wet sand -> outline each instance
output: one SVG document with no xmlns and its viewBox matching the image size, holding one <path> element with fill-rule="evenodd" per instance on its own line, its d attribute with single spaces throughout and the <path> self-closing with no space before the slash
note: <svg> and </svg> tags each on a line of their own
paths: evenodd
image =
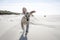
<svg viewBox="0 0 60 40">
<path fill-rule="evenodd" d="M 20 23 L 22 15 L 21 17 L 17 15 L 18 16 L 14 15 L 9 15 L 11 16 L 7 15 L 2 15 L 4 16 L 0 15 L 0 40 L 60 40 L 60 20 L 59 22 L 60 18 L 59 20 L 60 17 L 58 15 L 57 17 L 55 16 L 51 17 L 53 16 L 47 16 L 46 18 L 42 17 L 37 16 L 39 17 L 37 18 L 36 16 L 37 19 L 36 20 L 33 18 L 31 18 L 31 21 L 32 23 L 30 23 L 29 32 L 27 36 L 26 37 L 22 36 L 22 32 L 23 34 Z M 32 24 L 33 22 L 35 24 Z M 37 22 L 37 20 L 38 20 L 38 21 Z"/>
</svg>

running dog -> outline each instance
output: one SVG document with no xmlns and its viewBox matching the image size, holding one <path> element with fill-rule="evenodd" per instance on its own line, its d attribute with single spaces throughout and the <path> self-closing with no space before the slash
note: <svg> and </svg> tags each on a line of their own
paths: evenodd
<svg viewBox="0 0 60 40">
<path fill-rule="evenodd" d="M 29 24 L 29 20 L 30 16 L 34 16 L 31 14 L 36 12 L 35 11 L 27 12 L 26 13 L 26 8 L 23 8 L 23 11 L 24 15 L 21 20 L 21 26 L 24 31 L 24 25 L 27 25 L 25 26 L 26 28 L 26 35 L 28 32 Z"/>
</svg>

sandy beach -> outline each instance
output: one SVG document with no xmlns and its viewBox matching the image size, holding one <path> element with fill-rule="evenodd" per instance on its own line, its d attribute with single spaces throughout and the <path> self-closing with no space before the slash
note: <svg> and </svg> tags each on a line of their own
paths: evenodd
<svg viewBox="0 0 60 40">
<path fill-rule="evenodd" d="M 20 22 L 21 22 L 21 18 L 23 17 L 19 15 L 0 15 L 0 40 L 60 40 L 60 16 L 57 15 L 48 15 L 48 16 L 44 17 L 43 16 L 35 16 L 35 17 L 31 17 L 31 19 L 30 22 L 32 22 L 32 23 L 30 23 L 30 25 L 29 25 L 30 27 L 29 27 L 29 32 L 28 35 L 26 37 L 24 37 L 22 35 L 23 32 L 22 32 L 21 25 L 20 25 L 21 23 Z M 36 19 L 35 19 L 36 18 Z M 33 23 L 33 24 L 32 23 Z"/>
</svg>

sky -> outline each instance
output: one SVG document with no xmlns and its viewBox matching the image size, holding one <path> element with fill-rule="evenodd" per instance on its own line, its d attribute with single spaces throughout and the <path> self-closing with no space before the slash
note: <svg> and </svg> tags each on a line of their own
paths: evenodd
<svg viewBox="0 0 60 40">
<path fill-rule="evenodd" d="M 25 7 L 26 7 L 29 13 L 31 11 L 34 10 L 36 11 L 36 15 L 60 15 L 60 0 L 0 0 L 0 10 L 9 10 L 7 11 L 17 12 L 21 13 L 22 12 L 22 8 Z"/>
</svg>

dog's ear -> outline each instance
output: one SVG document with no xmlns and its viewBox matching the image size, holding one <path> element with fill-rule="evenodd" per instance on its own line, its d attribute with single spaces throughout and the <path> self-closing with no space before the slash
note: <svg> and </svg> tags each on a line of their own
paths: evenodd
<svg viewBox="0 0 60 40">
<path fill-rule="evenodd" d="M 33 12 L 34 14 L 35 12 L 35 11 L 31 11 L 30 14 L 31 16 Z"/>
<path fill-rule="evenodd" d="M 30 13 L 35 13 L 35 11 L 31 11 Z"/>
</svg>

